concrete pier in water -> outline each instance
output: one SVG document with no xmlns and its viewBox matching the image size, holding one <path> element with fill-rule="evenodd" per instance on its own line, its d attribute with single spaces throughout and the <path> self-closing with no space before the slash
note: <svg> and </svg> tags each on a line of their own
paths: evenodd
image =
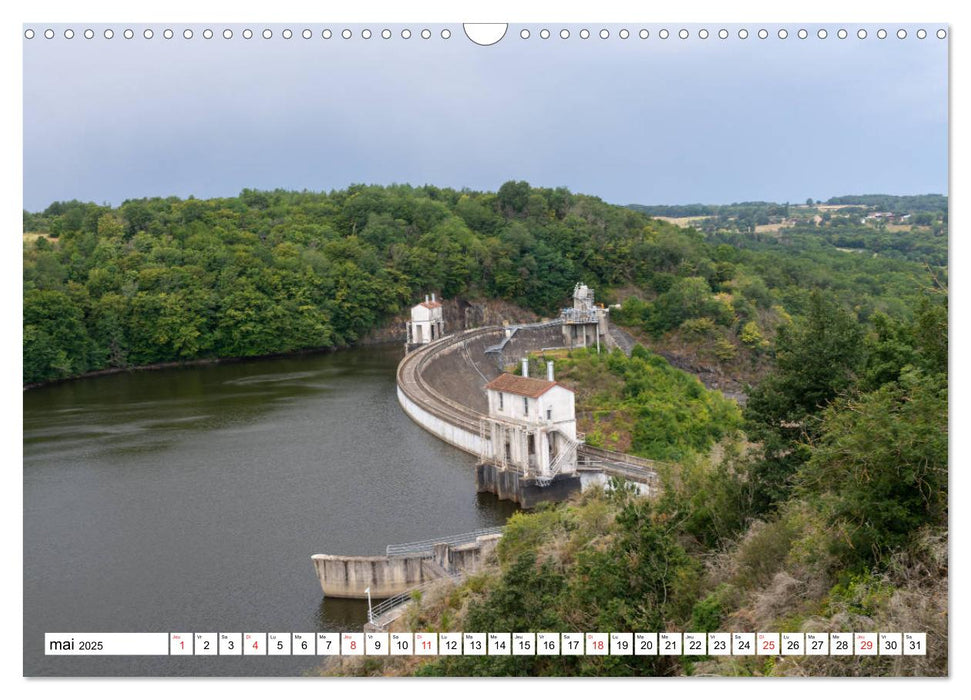
<svg viewBox="0 0 971 700">
<path fill-rule="evenodd" d="M 316 554 L 311 557 L 315 571 L 325 597 L 364 599 L 369 588 L 372 599 L 388 598 L 433 581 L 474 573 L 492 552 L 501 536 L 497 533 L 474 537 L 472 541 L 424 543 L 428 546 L 415 547 L 411 553 L 377 556 L 355 556 Z"/>
</svg>

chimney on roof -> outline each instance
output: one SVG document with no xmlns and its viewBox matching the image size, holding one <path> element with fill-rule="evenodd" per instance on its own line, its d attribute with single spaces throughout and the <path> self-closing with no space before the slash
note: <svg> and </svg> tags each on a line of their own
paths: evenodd
<svg viewBox="0 0 971 700">
<path fill-rule="evenodd" d="M 554 381 L 554 361 L 547 361 L 547 381 Z"/>
<path fill-rule="evenodd" d="M 529 363 L 528 358 L 522 358 L 522 377 L 528 377 L 528 371 Z"/>
<path fill-rule="evenodd" d="M 431 296 L 431 301 L 434 302 L 435 302 L 435 293 L 432 293 Z"/>
<path fill-rule="evenodd" d="M 429 301 L 429 297 L 426 293 L 425 298 L 425 303 L 428 303 Z"/>
</svg>

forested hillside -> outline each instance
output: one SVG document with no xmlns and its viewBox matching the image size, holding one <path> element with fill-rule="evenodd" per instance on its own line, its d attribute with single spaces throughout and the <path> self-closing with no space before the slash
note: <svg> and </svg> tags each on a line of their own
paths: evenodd
<svg viewBox="0 0 971 700">
<path fill-rule="evenodd" d="M 167 198 L 129 200 L 117 208 L 73 201 L 54 203 L 42 213 L 24 213 L 24 383 L 76 376 L 92 370 L 207 358 L 250 356 L 348 345 L 431 290 L 443 296 L 504 299 L 542 314 L 555 314 L 577 280 L 596 287 L 600 301 L 637 297 L 617 318 L 656 334 L 681 330 L 706 339 L 717 357 L 760 355 L 783 317 L 805 313 L 811 289 L 825 289 L 865 323 L 876 311 L 907 319 L 919 290 L 931 283 L 929 271 L 912 261 L 847 255 L 822 249 L 795 256 L 784 250 L 753 250 L 706 240 L 703 234 L 562 189 L 539 189 L 522 182 L 507 182 L 495 194 L 430 187 L 356 185 L 333 193 L 243 191 L 238 197 L 206 200 Z"/>
<path fill-rule="evenodd" d="M 656 500 L 638 496 L 617 482 L 612 491 L 589 490 L 571 501 L 512 516 L 492 564 L 458 585 L 446 585 L 419 597 L 394 628 L 414 631 L 515 632 L 635 631 L 746 632 L 926 632 L 926 654 L 917 656 L 714 656 L 685 654 L 678 656 L 509 656 L 377 657 L 348 663 L 340 672 L 364 675 L 620 675 L 944 676 L 948 673 L 948 557 L 947 306 L 941 291 L 928 293 L 910 322 L 897 322 L 881 317 L 869 333 L 844 310 L 821 294 L 812 295 L 807 315 L 777 334 L 775 370 L 755 389 L 744 412 L 744 435 L 725 436 L 721 459 L 687 452 L 662 475 L 663 493 Z M 651 363 L 651 356 L 636 346 L 633 358 Z M 627 375 L 621 356 L 606 360 Z M 561 362 L 568 375 L 576 363 L 569 357 Z M 673 434 L 692 425 L 691 419 L 679 423 Z M 685 398 L 682 411 L 699 406 Z"/>
</svg>

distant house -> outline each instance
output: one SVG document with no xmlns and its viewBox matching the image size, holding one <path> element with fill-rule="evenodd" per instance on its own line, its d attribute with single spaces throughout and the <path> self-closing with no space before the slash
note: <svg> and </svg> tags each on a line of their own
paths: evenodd
<svg viewBox="0 0 971 700">
<path fill-rule="evenodd" d="M 576 470 L 576 451 L 579 444 L 576 426 L 574 392 L 558 383 L 553 379 L 553 362 L 548 362 L 546 379 L 528 377 L 527 361 L 523 359 L 523 376 L 504 373 L 485 385 L 488 401 L 488 419 L 483 426 L 484 440 L 491 445 L 492 462 L 501 470 L 510 470 L 542 482 L 561 474 L 573 474 Z"/>
<path fill-rule="evenodd" d="M 411 310 L 411 320 L 406 323 L 407 341 L 409 348 L 416 346 L 427 344 L 444 336 L 444 325 L 442 304 L 435 300 L 434 292 L 430 297 L 426 295 L 425 301 L 414 306 Z"/>
</svg>

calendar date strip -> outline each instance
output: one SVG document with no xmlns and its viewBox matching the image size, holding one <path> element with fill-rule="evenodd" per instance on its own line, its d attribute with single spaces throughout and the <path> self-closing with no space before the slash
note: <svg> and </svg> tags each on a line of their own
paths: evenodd
<svg viewBox="0 0 971 700">
<path fill-rule="evenodd" d="M 927 633 L 902 632 L 760 633 L 725 632 L 593 633 L 510 633 L 418 632 L 214 633 L 45 633 L 45 655 L 152 656 L 417 656 L 476 655 L 551 656 L 584 655 L 635 656 L 926 656 Z"/>
</svg>

